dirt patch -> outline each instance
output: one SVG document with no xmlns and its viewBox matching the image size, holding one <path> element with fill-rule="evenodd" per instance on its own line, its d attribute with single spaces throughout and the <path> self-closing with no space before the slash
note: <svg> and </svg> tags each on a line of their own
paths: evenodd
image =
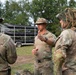
<svg viewBox="0 0 76 75">
<path fill-rule="evenodd" d="M 33 63 L 34 59 L 34 57 L 30 55 L 31 56 L 19 56 L 18 55 L 17 60 L 15 64 L 26 63 L 31 63 L 29 62 Z"/>
</svg>

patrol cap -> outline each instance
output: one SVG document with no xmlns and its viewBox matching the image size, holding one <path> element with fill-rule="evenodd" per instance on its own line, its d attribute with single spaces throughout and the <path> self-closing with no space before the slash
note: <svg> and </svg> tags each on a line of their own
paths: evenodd
<svg viewBox="0 0 76 75">
<path fill-rule="evenodd" d="M 38 18 L 35 24 L 35 25 L 46 24 L 47 24 L 47 20 L 44 18 Z"/>
<path fill-rule="evenodd" d="M 0 23 L 2 23 L 3 19 L 1 17 L 0 19 Z"/>
<path fill-rule="evenodd" d="M 62 11 L 60 14 L 59 12 L 56 16 L 56 18 L 60 21 L 61 20 L 66 21 L 66 16 Z"/>
<path fill-rule="evenodd" d="M 72 27 L 76 27 L 76 9 L 74 8 L 66 8 L 64 11 L 56 15 L 56 16 L 60 21 L 62 18 L 63 21 L 68 22 L 68 26 L 69 28 Z"/>
<path fill-rule="evenodd" d="M 75 15 L 74 14 L 73 9 L 69 8 L 66 8 L 64 11 L 56 15 L 56 19 L 57 17 L 60 21 L 62 19 L 64 21 L 73 21 L 71 20 L 75 19 Z"/>
</svg>

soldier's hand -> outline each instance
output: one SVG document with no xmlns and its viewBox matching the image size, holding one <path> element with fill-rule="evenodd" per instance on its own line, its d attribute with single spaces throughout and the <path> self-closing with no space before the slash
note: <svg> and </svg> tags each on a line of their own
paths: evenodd
<svg viewBox="0 0 76 75">
<path fill-rule="evenodd" d="M 45 37 L 41 36 L 43 35 L 38 35 L 38 37 L 41 41 L 45 41 L 46 40 Z"/>
<path fill-rule="evenodd" d="M 62 71 L 69 69 L 66 67 L 65 68 L 64 62 L 62 66 Z"/>
<path fill-rule="evenodd" d="M 33 55 L 38 55 L 38 51 L 37 53 L 38 49 L 33 49 L 32 52 Z"/>
</svg>

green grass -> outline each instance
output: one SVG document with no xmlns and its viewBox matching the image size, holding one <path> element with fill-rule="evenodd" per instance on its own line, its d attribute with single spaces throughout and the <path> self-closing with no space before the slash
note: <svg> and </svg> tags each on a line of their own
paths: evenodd
<svg viewBox="0 0 76 75">
<path fill-rule="evenodd" d="M 33 46 L 27 46 L 23 47 L 17 48 L 17 55 L 22 55 L 20 56 L 25 55 L 31 55 L 31 51 L 33 48 Z"/>
<path fill-rule="evenodd" d="M 33 67 L 34 69 L 33 62 L 27 62 L 29 63 L 24 62 L 26 63 L 16 63 L 11 66 L 12 68 L 11 74 L 12 73 L 11 75 L 15 75 L 15 73 L 25 69 L 31 70 L 29 71 L 33 72 Z M 25 47 L 21 47 L 16 49 L 17 51 L 17 55 L 20 56 L 26 56 L 24 57 L 28 56 L 32 56 L 31 50 L 33 49 L 33 46 L 23 46 Z"/>
<path fill-rule="evenodd" d="M 13 67 L 12 68 L 12 73 L 11 71 L 12 75 L 13 75 L 17 72 L 19 72 L 25 69 L 27 69 L 32 72 L 33 72 L 33 67 L 34 67 L 32 63 L 27 63 L 29 64 L 25 64 L 17 65 Z"/>
<path fill-rule="evenodd" d="M 15 75 L 15 73 L 25 69 L 31 70 L 29 71 L 33 72 L 34 68 L 34 66 L 33 62 L 26 62 L 28 63 L 24 62 L 26 63 L 16 63 L 11 66 L 12 68 L 12 73 L 11 71 L 12 74 L 10 75 Z M 24 57 L 30 56 L 31 59 L 32 54 L 31 50 L 33 49 L 33 46 L 23 46 L 25 47 L 16 48 L 17 52 L 17 54 L 19 57 L 22 56 L 20 57 L 24 56 L 22 57 L 26 56 Z M 54 51 L 54 48 L 53 49 Z M 25 57 L 25 59 L 26 59 L 26 58 Z M 20 61 L 20 60 L 19 59 L 19 61 Z"/>
</svg>

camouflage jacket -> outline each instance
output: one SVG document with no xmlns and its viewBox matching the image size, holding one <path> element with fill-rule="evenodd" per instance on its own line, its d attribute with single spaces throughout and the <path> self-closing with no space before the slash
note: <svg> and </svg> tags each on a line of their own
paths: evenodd
<svg viewBox="0 0 76 75">
<path fill-rule="evenodd" d="M 13 41 L 10 37 L 11 36 L 9 36 L 5 34 L 0 33 L 0 71 L 8 70 L 8 66 L 10 66 L 7 64 L 11 64 L 15 63 L 16 59 L 17 59 L 16 48 Z"/>
<path fill-rule="evenodd" d="M 76 71 L 76 32 L 70 29 L 67 29 L 62 32 L 61 35 L 58 38 L 56 42 L 56 45 L 55 45 L 55 52 L 56 50 L 61 50 L 63 54 L 65 54 L 66 55 L 66 58 L 64 59 L 64 62 L 63 62 L 65 67 L 67 67 L 67 68 L 71 68 L 71 69 Z M 59 64 L 61 64 L 62 62 L 60 63 L 59 60 L 57 62 L 54 62 L 54 68 L 56 71 L 58 70 L 55 69 L 58 67 L 58 65 L 62 67 L 62 65 L 59 65 Z M 61 74 L 57 74 L 55 73 L 55 75 L 61 75 Z M 55 57 L 55 54 L 57 55 L 58 53 L 56 53 L 54 54 Z M 57 58 L 54 57 L 55 58 L 54 61 L 55 61 Z M 57 63 L 58 62 L 58 63 Z M 55 72 L 55 71 L 54 71 Z"/>
</svg>

